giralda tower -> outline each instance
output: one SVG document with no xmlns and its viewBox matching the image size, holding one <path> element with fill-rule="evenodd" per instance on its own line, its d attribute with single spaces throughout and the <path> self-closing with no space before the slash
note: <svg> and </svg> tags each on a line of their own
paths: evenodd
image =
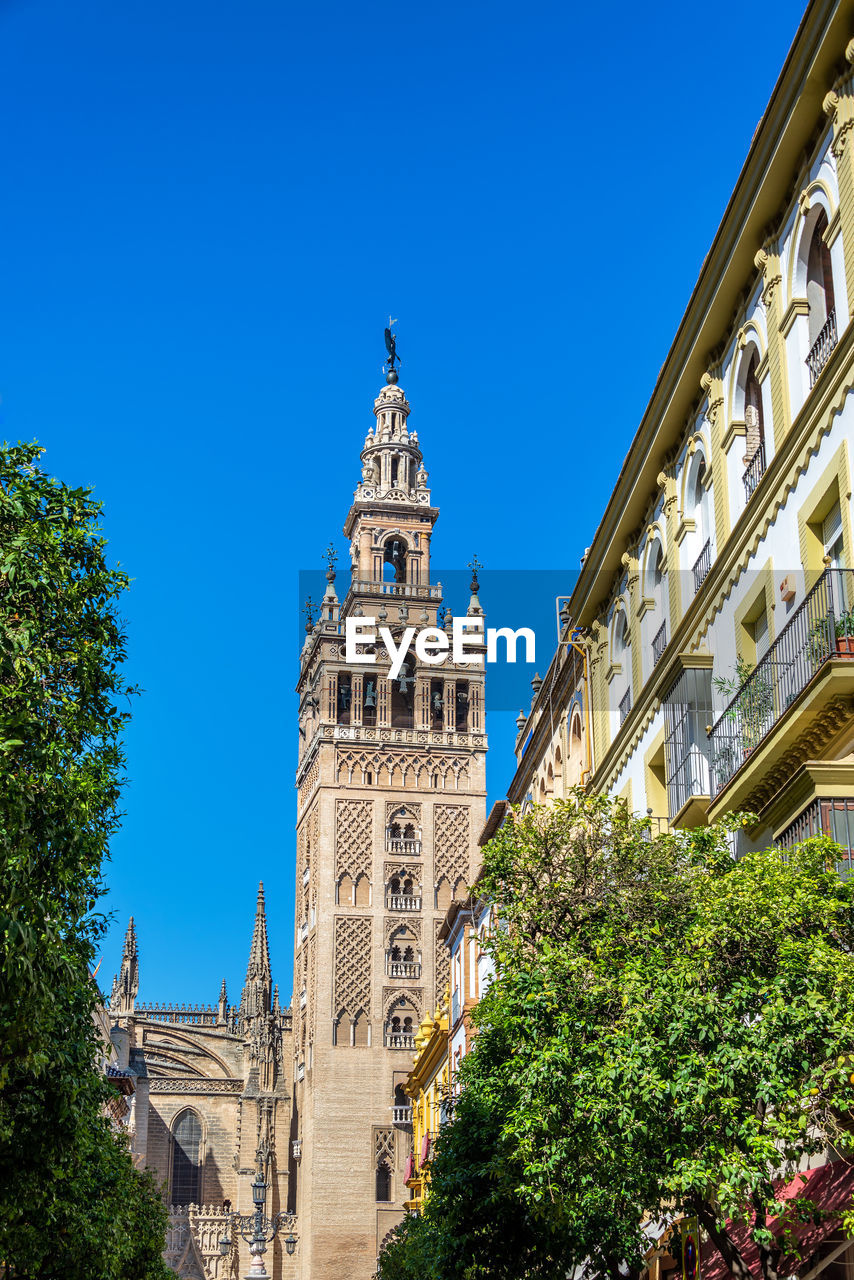
<svg viewBox="0 0 854 1280">
<path fill-rule="evenodd" d="M 401 1086 L 409 1071 L 419 1024 L 442 1000 L 448 979 L 447 958 L 437 934 L 452 898 L 464 896 L 477 868 L 478 837 L 485 818 L 484 666 L 420 663 L 413 652 L 394 681 L 382 643 L 350 665 L 345 661 L 344 626 L 346 617 L 374 618 L 398 637 L 405 627 L 452 626 L 449 613 L 439 624 L 442 588 L 431 581 L 429 550 L 438 510 L 433 506 L 417 434 L 407 427 L 410 410 L 392 362 L 361 454 L 362 476 L 343 528 L 350 543 L 351 573 L 347 594 L 340 603 L 331 567 L 318 621 L 308 625 L 300 664 L 294 1001 L 294 1110 L 292 1126 L 291 1206 L 299 1213 L 298 1277 L 302 1280 L 370 1280 L 381 1240 L 399 1219 L 408 1194 L 403 1179 L 411 1138 Z M 468 614 L 480 613 L 475 581 Z"/>
</svg>

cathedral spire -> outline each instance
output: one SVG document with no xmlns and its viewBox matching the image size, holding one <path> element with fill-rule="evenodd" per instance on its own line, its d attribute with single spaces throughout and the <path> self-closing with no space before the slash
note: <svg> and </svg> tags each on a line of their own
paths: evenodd
<svg viewBox="0 0 854 1280">
<path fill-rule="evenodd" d="M 252 1017 L 270 1011 L 271 988 L 272 984 L 267 933 L 263 882 L 260 882 L 258 892 L 255 919 L 246 977 L 241 1000 L 241 1009 L 245 1017 Z"/>
<path fill-rule="evenodd" d="M 119 974 L 114 977 L 110 1002 L 110 1012 L 118 1016 L 127 1016 L 133 1014 L 139 987 L 138 950 L 133 917 L 130 918 L 124 942 Z"/>
</svg>

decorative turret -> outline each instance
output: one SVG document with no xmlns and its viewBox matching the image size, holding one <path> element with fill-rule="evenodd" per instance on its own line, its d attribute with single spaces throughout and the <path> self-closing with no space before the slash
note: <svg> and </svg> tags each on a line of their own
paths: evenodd
<svg viewBox="0 0 854 1280">
<path fill-rule="evenodd" d="M 114 977 L 110 1001 L 110 1014 L 119 1017 L 128 1017 L 134 1013 L 135 1002 L 139 987 L 138 950 L 133 918 L 131 916 L 125 938 L 119 974 Z"/>
<path fill-rule="evenodd" d="M 386 385 L 373 403 L 377 424 L 369 430 L 361 455 L 362 467 L 362 480 L 355 493 L 355 502 L 409 502 L 429 506 L 428 474 L 424 467 L 417 432 L 409 432 L 407 422 L 410 406 L 402 389 L 396 385 Z"/>
</svg>

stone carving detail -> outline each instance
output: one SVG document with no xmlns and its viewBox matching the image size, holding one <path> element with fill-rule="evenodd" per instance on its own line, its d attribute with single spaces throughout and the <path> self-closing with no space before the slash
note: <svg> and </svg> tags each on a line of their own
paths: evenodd
<svg viewBox="0 0 854 1280">
<path fill-rule="evenodd" d="M 163 1259 L 176 1275 L 185 1280 L 222 1280 L 232 1274 L 232 1259 L 220 1255 L 219 1240 L 226 1232 L 227 1222 L 225 1212 L 221 1207 L 212 1205 L 199 1207 L 193 1205 L 182 1207 L 170 1206 Z"/>
<path fill-rule="evenodd" d="M 422 989 L 383 987 L 383 1014 L 385 1023 L 389 1021 L 397 1008 L 402 1009 L 405 1014 L 411 1008 L 420 1021 L 424 1004 L 424 998 Z M 414 1031 L 418 1029 L 416 1024 Z"/>
<path fill-rule="evenodd" d="M 334 946 L 335 964 L 334 999 L 333 1017 L 341 1011 L 346 1010 L 352 1018 L 360 1009 L 370 1016 L 370 1001 L 371 919 L 366 917 L 336 917 Z"/>
<path fill-rule="evenodd" d="M 445 994 L 450 982 L 450 953 L 439 936 L 443 921 L 434 921 L 434 937 L 435 1007 L 437 1011 L 445 999 Z"/>
<path fill-rule="evenodd" d="M 372 856 L 372 823 L 373 801 L 357 801 L 348 799 L 337 801 L 336 844 L 336 880 L 347 873 L 354 881 L 361 872 L 370 875 Z"/>
<path fill-rule="evenodd" d="M 417 754 L 407 754 L 384 750 L 339 749 L 337 756 L 337 778 L 339 783 L 350 785 L 366 785 L 369 773 L 373 785 L 413 789 L 455 791 L 467 790 L 470 780 L 467 762 L 459 757 L 431 751 Z M 381 735 L 405 731 L 380 730 Z"/>
<path fill-rule="evenodd" d="M 304 778 L 299 790 L 298 797 L 298 809 L 302 809 L 313 791 L 319 779 L 319 757 L 315 755 L 315 758 Z"/>
<path fill-rule="evenodd" d="M 403 803 L 399 802 L 386 802 L 386 827 L 390 825 L 393 820 L 398 818 L 402 821 L 410 821 L 420 827 L 421 823 L 421 811 L 422 807 L 420 803 Z M 405 811 L 405 816 L 400 818 L 401 811 Z"/>
<path fill-rule="evenodd" d="M 413 913 L 394 917 L 386 917 L 384 930 L 385 948 L 391 947 L 393 934 L 404 926 L 420 945 L 422 939 L 421 920 L 417 914 Z"/>
<path fill-rule="evenodd" d="M 420 888 L 422 881 L 423 870 L 419 862 L 411 858 L 404 861 L 388 861 L 384 863 L 384 882 L 387 886 L 392 877 L 397 877 L 403 880 L 409 878 Z"/>
<path fill-rule="evenodd" d="M 375 1163 L 378 1167 L 382 1161 L 386 1160 L 392 1167 L 394 1163 L 394 1155 L 395 1139 L 394 1128 L 374 1128 L 374 1155 Z"/>
<path fill-rule="evenodd" d="M 174 1093 L 206 1095 L 211 1094 L 241 1094 L 244 1087 L 244 1081 L 236 1079 L 219 1079 L 158 1076 L 151 1075 L 149 1079 L 149 1093 Z"/>
<path fill-rule="evenodd" d="M 434 812 L 434 873 L 436 884 L 445 875 L 452 884 L 460 876 L 469 877 L 469 853 L 470 845 L 469 812 L 467 807 L 459 805 L 437 805 Z"/>
</svg>

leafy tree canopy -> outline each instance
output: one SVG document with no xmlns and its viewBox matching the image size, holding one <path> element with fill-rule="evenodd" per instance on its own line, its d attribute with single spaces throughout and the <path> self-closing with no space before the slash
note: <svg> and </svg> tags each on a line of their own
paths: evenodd
<svg viewBox="0 0 854 1280">
<path fill-rule="evenodd" d="M 118 821 L 117 807 L 124 770 L 121 735 L 128 718 L 128 687 L 122 674 L 126 642 L 117 604 L 129 581 L 124 572 L 109 565 L 99 525 L 101 510 L 88 490 L 68 488 L 41 471 L 36 445 L 0 446 L 0 1035 L 0 1258 L 7 1275 L 72 1280 L 95 1276 L 147 1280 L 170 1275 L 160 1259 L 166 1216 L 152 1181 L 135 1170 L 124 1144 L 105 1118 L 105 1105 L 112 1092 L 103 1077 L 102 1046 L 92 1018 L 100 997 L 89 970 L 105 921 L 94 911 L 102 889 L 101 868 Z"/>
<path fill-rule="evenodd" d="M 774 1184 L 793 1173 L 802 1157 L 845 1142 L 844 1120 L 854 1100 L 851 1054 L 854 1035 L 854 888 L 834 871 L 839 849 L 824 838 L 808 842 L 784 857 L 778 849 L 731 858 L 729 825 L 658 835 L 614 801 L 576 791 L 567 800 L 509 820 L 486 849 L 479 889 L 497 904 L 504 927 L 491 941 L 497 976 L 475 1013 L 480 1033 L 464 1064 L 455 1118 L 440 1135 L 423 1222 L 408 1223 L 382 1256 L 383 1280 L 414 1278 L 409 1256 L 429 1255 L 434 1280 L 492 1275 L 527 1277 L 564 1274 L 577 1264 L 594 1277 L 637 1275 L 642 1266 L 651 1227 L 681 1209 L 697 1215 L 735 1276 L 748 1274 L 727 1222 L 750 1222 L 766 1280 L 774 1280 L 781 1247 L 766 1225 L 770 1216 L 785 1214 L 790 1224 L 811 1205 L 780 1203 Z"/>
</svg>

